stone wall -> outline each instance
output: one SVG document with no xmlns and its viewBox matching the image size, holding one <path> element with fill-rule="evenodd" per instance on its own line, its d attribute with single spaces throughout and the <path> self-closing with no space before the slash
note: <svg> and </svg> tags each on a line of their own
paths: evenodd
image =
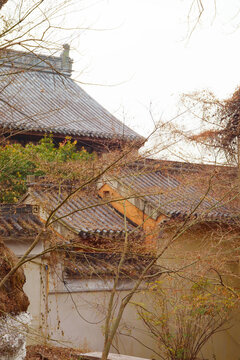
<svg viewBox="0 0 240 360">
<path fill-rule="evenodd" d="M 0 290 L 0 360 L 21 360 L 25 358 L 26 352 L 25 348 L 26 346 L 26 334 L 29 322 L 30 322 L 30 314 L 26 313 L 29 303 L 28 298 L 22 289 L 25 282 L 25 276 L 23 270 L 20 268 L 6 281 Z M 4 245 L 4 244 L 0 239 L 0 280 L 4 278 L 14 266 L 18 260 L 11 250 Z"/>
<path fill-rule="evenodd" d="M 28 330 L 28 324 L 30 323 L 31 317 L 29 313 L 25 312 L 15 316 L 7 315 L 0 318 L 0 360 L 21 360 L 25 359 L 26 353 L 26 334 Z"/>
</svg>

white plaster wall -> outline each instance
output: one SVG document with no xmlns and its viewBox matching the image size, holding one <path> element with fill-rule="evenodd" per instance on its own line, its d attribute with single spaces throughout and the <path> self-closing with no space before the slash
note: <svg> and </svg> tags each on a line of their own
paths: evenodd
<svg viewBox="0 0 240 360">
<path fill-rule="evenodd" d="M 93 291 L 83 292 L 65 293 L 51 293 L 48 297 L 49 302 L 48 306 L 49 310 L 48 317 L 48 330 L 50 338 L 59 340 L 63 344 L 77 348 L 81 348 L 84 351 L 102 351 L 104 339 L 103 332 L 105 318 L 107 305 L 110 293 L 109 291 Z M 129 335 L 133 335 L 148 346 L 153 347 L 152 342 L 139 320 L 137 314 L 133 305 L 129 305 L 126 309 L 123 320 L 121 323 L 119 330 L 124 333 Z M 128 336 L 118 335 L 115 344 L 120 353 L 149 358 L 153 352 L 147 349 Z M 118 292 L 118 301 L 127 294 L 125 290 Z M 139 295 L 135 297 L 136 302 L 144 299 Z M 116 349 L 112 348 L 110 352 L 116 352 Z"/>
<path fill-rule="evenodd" d="M 222 332 L 215 334 L 207 343 L 203 348 L 200 354 L 204 359 L 209 360 L 215 359 L 220 360 L 240 360 L 240 336 L 239 338 L 240 330 L 240 317 L 239 313 L 233 315 L 232 322 L 224 327 L 229 329 Z"/>
<path fill-rule="evenodd" d="M 17 239 L 13 239 L 7 240 L 9 239 L 4 239 L 4 242 L 7 247 L 14 252 L 14 254 L 18 257 L 20 257 L 24 255 L 26 251 L 31 245 L 34 239 L 36 238 L 34 238 L 30 240 L 26 238 L 15 238 Z M 43 246 L 43 242 L 41 240 L 34 248 L 29 255 L 33 256 L 38 254 L 42 252 L 44 248 Z"/>
<path fill-rule="evenodd" d="M 26 282 L 23 288 L 24 291 L 29 298 L 30 304 L 27 311 L 31 314 L 32 319 L 31 324 L 29 328 L 28 340 L 28 344 L 44 341 L 44 335 L 42 331 L 42 326 L 43 318 L 42 314 L 44 313 L 44 285 L 45 281 L 44 272 L 44 267 L 40 259 L 33 262 L 29 262 L 24 265 L 24 271 L 26 278 Z"/>
<path fill-rule="evenodd" d="M 210 360 L 240 360 L 240 311 L 236 311 L 232 315 L 231 321 L 223 327 L 223 331 L 217 333 L 211 337 L 203 347 L 199 354 L 199 359 Z M 186 232 L 181 238 L 179 242 L 174 244 L 174 246 L 166 251 L 163 257 L 161 257 L 157 264 L 167 266 L 170 268 L 178 265 L 180 267 L 194 260 L 187 257 L 185 259 L 185 254 L 191 253 L 192 254 L 201 253 L 202 250 L 211 251 L 211 246 L 209 242 L 212 235 L 212 230 L 207 237 L 206 228 L 204 233 L 201 227 L 198 230 Z M 236 280 L 236 287 L 239 288 L 239 277 Z M 165 235 L 167 237 L 166 232 Z M 170 232 L 170 236 L 172 236 Z"/>
</svg>

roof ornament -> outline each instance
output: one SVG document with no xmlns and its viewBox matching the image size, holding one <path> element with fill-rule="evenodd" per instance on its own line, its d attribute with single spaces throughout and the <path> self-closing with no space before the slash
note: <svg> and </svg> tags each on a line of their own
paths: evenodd
<svg viewBox="0 0 240 360">
<path fill-rule="evenodd" d="M 70 45 L 68 44 L 64 44 L 63 46 L 63 50 L 61 54 L 62 68 L 63 70 L 68 72 L 71 73 L 72 69 L 72 61 L 69 56 L 70 49 Z"/>
</svg>

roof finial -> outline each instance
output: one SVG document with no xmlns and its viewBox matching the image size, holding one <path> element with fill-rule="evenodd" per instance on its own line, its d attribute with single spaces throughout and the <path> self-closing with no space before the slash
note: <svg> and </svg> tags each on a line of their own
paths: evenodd
<svg viewBox="0 0 240 360">
<path fill-rule="evenodd" d="M 68 44 L 64 44 L 63 46 L 63 50 L 61 54 L 62 64 L 62 69 L 64 70 L 68 70 L 66 71 L 71 72 L 72 68 L 72 62 L 69 56 L 70 49 L 70 45 Z"/>
<path fill-rule="evenodd" d="M 63 49 L 64 49 L 62 53 L 62 57 L 63 56 L 69 57 L 70 47 L 70 45 L 66 43 L 67 44 L 63 44 Z"/>
</svg>

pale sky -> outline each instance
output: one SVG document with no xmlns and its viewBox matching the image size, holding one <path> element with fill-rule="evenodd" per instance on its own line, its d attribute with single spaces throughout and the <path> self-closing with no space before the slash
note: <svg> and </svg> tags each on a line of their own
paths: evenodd
<svg viewBox="0 0 240 360">
<path fill-rule="evenodd" d="M 76 63 L 75 68 L 84 71 L 81 75 L 75 74 L 80 81 L 92 82 L 110 86 L 84 86 L 84 89 L 109 110 L 128 123 L 143 136 L 152 129 L 152 123 L 148 112 L 150 101 L 155 112 L 156 121 L 160 116 L 167 118 L 176 112 L 176 100 L 179 94 L 207 88 L 214 91 L 218 96 L 228 96 L 239 84 L 239 74 L 240 52 L 238 46 L 240 42 L 240 14 L 236 14 L 240 6 L 239 1 L 233 0 L 217 0 L 217 11 L 215 16 L 214 9 L 214 1 L 205 1 L 207 7 L 200 24 L 193 33 L 190 39 L 187 38 L 189 26 L 192 29 L 194 16 L 191 17 L 192 23 L 188 24 L 188 13 L 191 1 L 185 0 L 105 0 L 93 2 L 91 7 L 81 13 L 81 22 L 96 28 L 113 30 L 99 31 L 85 31 L 77 41 L 73 41 L 73 46 L 78 47 L 79 55 L 73 50 L 72 55 Z"/>
<path fill-rule="evenodd" d="M 74 61 L 74 72 L 73 77 L 82 83 L 82 87 L 100 103 L 116 116 L 142 135 L 147 136 L 155 126 L 149 114 L 150 103 L 154 121 L 161 119 L 168 121 L 178 112 L 178 99 L 181 94 L 208 89 L 214 92 L 217 96 L 224 97 L 229 96 L 240 83 L 239 78 L 240 51 L 238 47 L 240 43 L 240 5 L 239 0 L 202 0 L 205 10 L 200 22 L 189 39 L 189 33 L 194 27 L 197 12 L 195 6 L 188 17 L 191 4 L 198 2 L 193 0 L 72 0 L 76 2 L 71 8 L 66 7 L 64 18 L 56 20 L 57 29 L 53 29 L 51 41 L 60 44 L 67 42 L 71 44 L 71 51 L 70 55 Z M 199 127 L 190 117 L 179 117 L 179 122 L 188 128 Z M 48 9 L 55 9 L 56 0 L 48 0 Z M 80 31 L 76 27 L 89 27 L 90 30 Z M 9 1 L 9 13 L 14 8 Z M 60 26 L 72 28 L 68 31 L 64 30 Z M 84 85 L 84 83 L 98 84 L 100 85 Z"/>
</svg>

